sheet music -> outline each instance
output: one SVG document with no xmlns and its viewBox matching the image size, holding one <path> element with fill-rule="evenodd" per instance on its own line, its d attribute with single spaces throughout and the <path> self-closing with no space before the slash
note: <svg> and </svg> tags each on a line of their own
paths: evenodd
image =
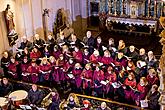
<svg viewBox="0 0 165 110">
<path fill-rule="evenodd" d="M 68 78 L 72 78 L 70 79 L 74 78 L 73 74 L 66 74 L 70 77 Z"/>
<path fill-rule="evenodd" d="M 73 45 L 76 43 L 74 42 L 69 43 L 72 45 Z"/>
<path fill-rule="evenodd" d="M 127 70 L 131 70 L 131 68 L 127 66 Z"/>
<path fill-rule="evenodd" d="M 115 64 L 113 63 L 109 63 L 114 67 L 115 67 Z"/>
<path fill-rule="evenodd" d="M 141 107 L 145 108 L 148 107 L 148 102 L 145 100 L 140 100 Z"/>
<path fill-rule="evenodd" d="M 102 46 L 103 50 L 104 51 L 108 49 L 104 46 Z"/>
<path fill-rule="evenodd" d="M 118 88 L 122 85 L 119 83 L 115 82 L 111 84 L 113 85 L 112 86 L 115 88 Z"/>
<path fill-rule="evenodd" d="M 144 62 L 140 62 L 141 67 L 142 67 L 146 66 L 146 62 L 142 61 Z"/>
<path fill-rule="evenodd" d="M 104 63 L 98 62 L 101 67 L 103 64 Z"/>
<path fill-rule="evenodd" d="M 66 43 L 64 42 L 60 43 L 59 44 L 60 47 Z"/>
<path fill-rule="evenodd" d="M 113 47 L 112 48 L 112 49 L 115 53 L 117 50 L 117 49 Z"/>
<path fill-rule="evenodd" d="M 100 83 L 104 85 L 106 85 L 110 82 L 108 80 L 104 81 L 102 80 Z"/>
<path fill-rule="evenodd" d="M 84 47 L 85 45 L 83 42 L 80 42 Z"/>
</svg>

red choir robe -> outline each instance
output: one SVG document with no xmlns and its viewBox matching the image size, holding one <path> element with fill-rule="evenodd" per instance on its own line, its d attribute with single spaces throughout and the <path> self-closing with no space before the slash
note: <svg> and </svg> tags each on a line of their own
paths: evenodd
<svg viewBox="0 0 165 110">
<path fill-rule="evenodd" d="M 93 54 L 92 54 L 89 59 L 91 63 L 95 64 L 99 64 L 97 63 L 101 61 L 101 56 L 97 56 L 97 57 Z"/>
<path fill-rule="evenodd" d="M 77 84 L 75 84 L 77 88 L 81 88 L 80 87 L 82 83 L 81 75 L 82 71 L 82 68 L 76 69 L 75 67 L 72 71 L 73 74 L 75 78 L 75 83 Z"/>
<path fill-rule="evenodd" d="M 40 51 L 36 52 L 32 52 L 34 51 L 30 52 L 30 58 L 33 59 L 37 59 L 41 57 L 41 55 Z"/>
<path fill-rule="evenodd" d="M 62 60 L 58 59 L 56 65 L 57 66 L 59 67 L 55 68 L 55 73 L 57 76 L 58 77 L 59 77 L 59 81 L 57 79 L 57 82 L 61 81 L 64 81 L 65 80 L 65 76 L 64 69 L 66 63 L 64 59 Z M 58 76 L 58 75 L 59 75 L 59 76 Z"/>
<path fill-rule="evenodd" d="M 55 61 L 50 61 L 51 70 L 50 77 L 50 81 L 53 81 L 54 82 L 53 74 L 56 63 Z"/>
<path fill-rule="evenodd" d="M 70 64 L 68 61 L 64 66 L 63 69 L 65 70 L 63 70 L 65 74 L 65 77 L 68 81 L 70 79 L 68 75 L 67 74 L 71 72 L 72 72 L 72 71 L 74 67 L 74 63 Z"/>
<path fill-rule="evenodd" d="M 82 63 L 83 59 L 83 54 L 81 50 L 80 50 L 77 52 L 73 51 L 73 56 L 76 61 L 76 62 L 81 63 Z"/>
<path fill-rule="evenodd" d="M 92 86 L 92 78 L 93 72 L 90 68 L 89 70 L 84 69 L 82 72 L 81 76 L 83 79 L 83 89 L 85 89 L 89 87 L 90 89 Z"/>
<path fill-rule="evenodd" d="M 28 74 L 29 72 L 31 77 L 31 82 L 33 83 L 37 83 L 39 80 L 39 75 L 38 77 L 39 73 L 39 66 L 29 66 L 27 70 Z"/>
<path fill-rule="evenodd" d="M 114 92 L 110 90 L 112 86 L 112 82 L 113 83 L 117 81 L 117 76 L 115 72 L 111 73 L 108 73 L 108 71 L 105 75 L 106 80 L 110 81 L 109 82 L 106 86 L 105 84 L 104 90 L 107 94 L 109 91 Z"/>
<path fill-rule="evenodd" d="M 120 67 L 120 69 L 121 71 L 122 67 L 126 68 L 127 66 L 127 59 L 123 57 L 121 59 L 117 58 L 114 60 L 114 63 L 115 65 Z"/>
<path fill-rule="evenodd" d="M 100 82 L 105 79 L 104 74 L 105 73 L 101 70 L 97 71 L 98 70 L 95 70 L 93 76 L 94 90 L 95 88 L 96 93 L 101 94 L 102 94 L 103 89 L 101 83 Z"/>
<path fill-rule="evenodd" d="M 113 63 L 113 58 L 111 57 L 107 57 L 103 56 L 101 60 L 101 64 L 102 63 L 105 65 L 110 65 L 108 64 Z"/>
<path fill-rule="evenodd" d="M 139 93 L 134 92 L 133 99 L 134 101 L 138 101 L 139 103 L 140 100 L 144 100 L 149 90 L 148 85 L 141 86 L 140 83 L 138 83 L 137 88 L 137 89 Z"/>
<path fill-rule="evenodd" d="M 61 51 L 57 50 L 58 51 L 53 51 L 53 53 L 52 53 L 56 60 L 58 59 L 61 53 Z"/>
<path fill-rule="evenodd" d="M 135 88 L 137 83 L 136 84 L 136 80 L 135 79 L 131 80 L 130 81 L 127 77 L 124 82 L 124 86 L 126 86 L 126 89 L 124 90 L 125 98 L 128 100 L 132 98 L 130 97 L 134 94 L 132 94 L 132 89 L 129 87 Z M 127 87 L 128 85 L 128 89 Z"/>
<path fill-rule="evenodd" d="M 62 53 L 64 57 L 64 60 L 69 60 L 70 57 L 72 57 L 72 53 L 70 51 Z"/>
<path fill-rule="evenodd" d="M 18 72 L 17 74 L 18 70 L 18 64 L 19 64 L 16 60 L 15 63 L 10 63 L 8 67 L 8 72 L 11 78 L 17 79 L 18 77 Z"/>
<path fill-rule="evenodd" d="M 151 89 L 152 85 L 156 84 L 157 85 L 159 86 L 159 78 L 156 76 L 151 77 L 150 75 L 147 75 L 147 80 Z"/>
<path fill-rule="evenodd" d="M 27 71 L 28 67 L 30 66 L 29 62 L 25 63 L 23 62 L 21 65 L 22 79 L 24 81 L 29 81 L 30 80 L 30 76 L 28 75 L 30 75 Z"/>
<path fill-rule="evenodd" d="M 51 67 L 50 63 L 46 63 L 48 64 L 43 64 L 39 65 L 39 71 L 42 76 L 43 76 L 44 80 L 49 80 L 50 75 L 51 71 Z"/>
<path fill-rule="evenodd" d="M 83 64 L 86 65 L 89 61 L 89 57 L 90 57 L 89 53 L 88 55 L 83 54 Z"/>
</svg>

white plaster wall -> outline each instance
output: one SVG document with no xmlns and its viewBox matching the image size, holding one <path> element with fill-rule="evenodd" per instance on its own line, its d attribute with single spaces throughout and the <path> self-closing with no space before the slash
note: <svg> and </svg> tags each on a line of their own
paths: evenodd
<svg viewBox="0 0 165 110">
<path fill-rule="evenodd" d="M 33 37 L 32 36 L 36 33 L 40 34 L 40 35 L 43 39 L 43 24 L 42 17 L 43 9 L 47 8 L 51 10 L 50 11 L 48 19 L 48 30 L 51 31 L 52 31 L 53 27 L 53 23 L 54 23 L 57 12 L 57 11 L 59 8 L 63 8 L 68 11 L 68 12 L 70 16 L 70 23 L 72 23 L 72 21 L 76 20 L 76 16 L 80 15 L 84 18 L 88 17 L 87 16 L 87 12 L 86 7 L 87 9 L 86 3 L 87 5 L 87 0 L 0 0 L 0 39 L 2 39 L 2 40 L 0 44 L 0 52 L 1 54 L 3 50 L 8 49 L 9 49 L 8 40 L 6 35 L 7 35 L 5 24 L 2 13 L 5 9 L 7 4 L 10 4 L 12 11 L 14 14 L 14 21 L 16 29 L 16 32 L 19 33 L 19 37 L 21 38 L 25 34 L 30 41 Z"/>
</svg>

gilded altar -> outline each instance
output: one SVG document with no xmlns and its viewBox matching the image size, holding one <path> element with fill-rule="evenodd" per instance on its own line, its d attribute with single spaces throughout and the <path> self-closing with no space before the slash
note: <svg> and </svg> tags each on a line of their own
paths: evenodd
<svg viewBox="0 0 165 110">
<path fill-rule="evenodd" d="M 165 5 L 165 2 L 162 2 L 162 0 L 96 0 L 100 2 L 99 3 L 100 11 L 99 9 L 100 14 L 98 15 L 104 15 L 101 13 L 106 13 L 106 18 L 104 22 L 106 21 L 106 28 L 109 30 L 114 30 L 128 32 L 140 33 L 145 34 L 149 34 L 156 33 L 158 29 L 157 28 L 159 27 L 158 20 L 160 17 L 165 15 L 164 9 Z M 99 16 L 101 24 L 103 22 L 101 18 L 103 17 L 101 16 Z"/>
<path fill-rule="evenodd" d="M 162 0 L 96 0 L 99 1 L 99 7 L 100 7 L 99 11 L 100 13 L 105 12 L 103 13 L 108 13 L 108 15 L 115 16 L 126 16 L 132 18 L 147 18 L 145 17 L 156 19 L 154 18 L 159 18 L 160 16 L 164 16 L 165 14 L 165 2 L 162 2 Z"/>
</svg>

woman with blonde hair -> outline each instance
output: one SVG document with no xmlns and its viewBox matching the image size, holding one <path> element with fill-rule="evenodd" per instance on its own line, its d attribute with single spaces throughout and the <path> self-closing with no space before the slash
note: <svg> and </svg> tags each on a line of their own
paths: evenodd
<svg viewBox="0 0 165 110">
<path fill-rule="evenodd" d="M 158 86 L 159 84 L 159 79 L 157 75 L 157 73 L 154 68 L 152 68 L 148 70 L 147 81 L 148 79 L 149 88 L 153 87 L 151 86 L 155 84 Z"/>
<path fill-rule="evenodd" d="M 46 57 L 43 57 L 40 65 L 39 65 L 40 79 L 41 84 L 42 83 L 46 81 L 47 83 L 49 81 L 51 70 L 51 66 Z"/>
<path fill-rule="evenodd" d="M 64 56 L 64 60 L 69 60 L 70 57 L 72 57 L 72 53 L 69 51 L 69 47 L 66 45 L 65 44 L 62 48 L 62 53 Z"/>
<path fill-rule="evenodd" d="M 84 69 L 81 74 L 82 81 L 83 87 L 83 89 L 86 95 L 91 95 L 92 89 L 91 91 L 92 83 L 92 79 L 93 75 L 92 77 L 93 73 L 90 63 L 89 63 L 87 64 L 86 64 Z"/>
<path fill-rule="evenodd" d="M 103 64 L 103 65 L 107 66 L 112 63 L 113 63 L 113 58 L 111 56 L 110 52 L 107 50 L 104 51 L 104 55 L 101 60 L 101 61 Z"/>
<path fill-rule="evenodd" d="M 68 96 L 67 100 L 63 100 L 60 104 L 60 110 L 68 110 L 78 108 L 80 107 L 79 101 L 77 96 L 73 93 L 72 93 Z"/>
<path fill-rule="evenodd" d="M 148 86 L 148 82 L 146 78 L 145 77 L 141 77 L 140 80 L 140 81 L 137 85 L 137 90 L 135 91 L 134 92 L 133 98 L 138 106 L 139 106 L 140 102 L 139 104 L 140 100 L 144 100 L 149 90 Z"/>
</svg>

